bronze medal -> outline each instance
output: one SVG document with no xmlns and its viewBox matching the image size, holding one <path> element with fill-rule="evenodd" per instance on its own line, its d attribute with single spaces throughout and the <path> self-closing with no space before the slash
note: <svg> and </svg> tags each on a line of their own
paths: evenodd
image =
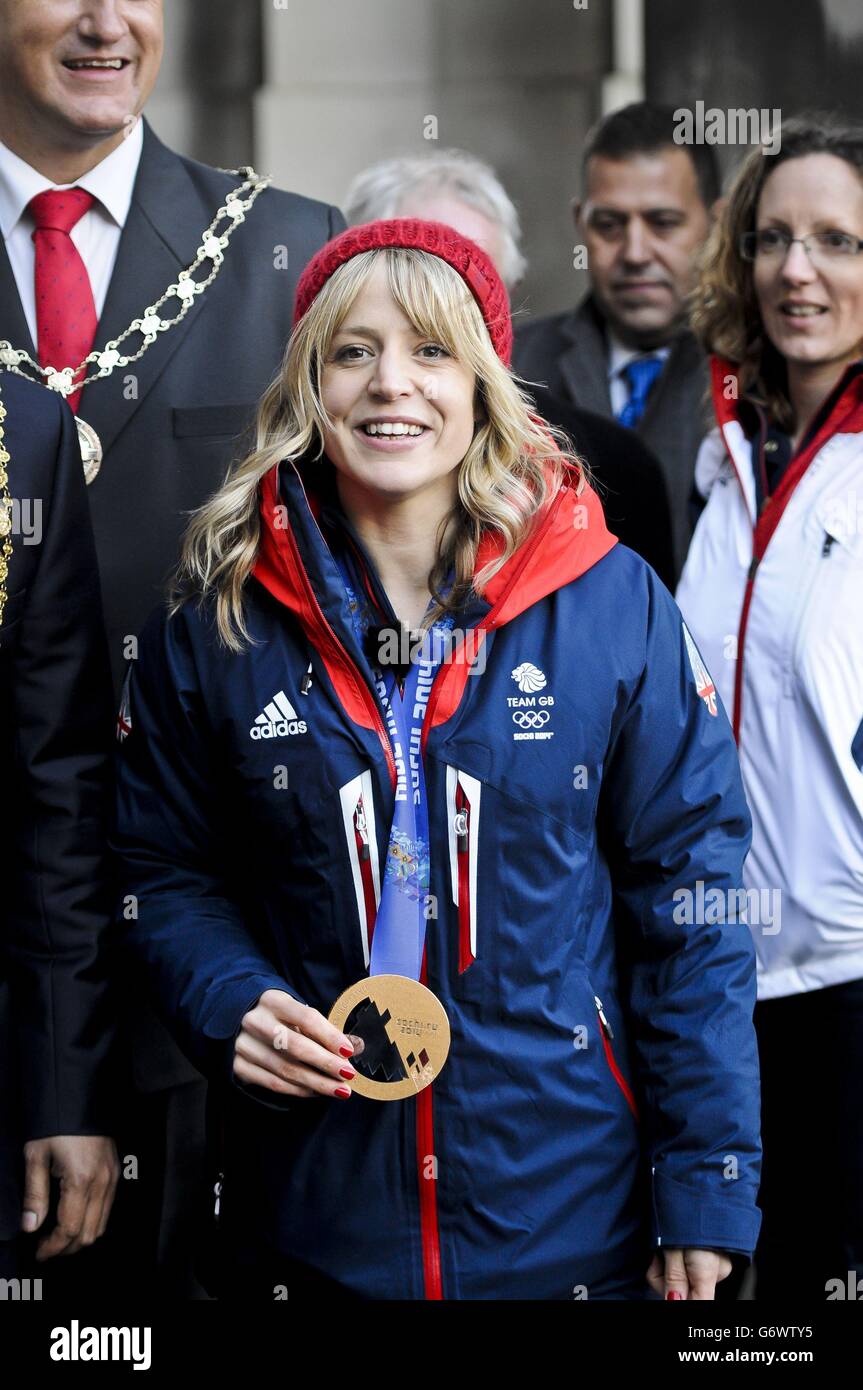
<svg viewBox="0 0 863 1390">
<path fill-rule="evenodd" d="M 76 415 L 76 423 L 86 485 L 91 484 L 99 472 L 103 456 L 101 442 L 95 429 L 80 417 Z"/>
<path fill-rule="evenodd" d="M 364 1051 L 349 1059 L 357 1074 L 351 1086 L 359 1094 L 374 1100 L 400 1100 L 418 1093 L 433 1082 L 445 1064 L 450 1046 L 450 1025 L 443 1006 L 434 994 L 418 981 L 402 975 L 380 974 L 361 979 L 341 994 L 330 1011 L 329 1021 L 346 1034 L 363 1038 Z"/>
</svg>

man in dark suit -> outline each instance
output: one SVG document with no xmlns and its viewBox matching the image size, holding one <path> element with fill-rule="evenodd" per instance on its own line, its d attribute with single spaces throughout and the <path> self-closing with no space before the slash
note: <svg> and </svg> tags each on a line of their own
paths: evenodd
<svg viewBox="0 0 863 1390">
<path fill-rule="evenodd" d="M 608 526 L 621 542 L 637 552 L 650 564 L 665 584 L 673 590 L 675 573 L 670 507 L 662 471 L 654 456 L 636 435 L 600 414 L 573 407 L 569 401 L 554 397 L 542 388 L 534 387 L 533 392 L 539 414 L 564 432 L 590 469 L 592 482 L 601 498 Z"/>
<path fill-rule="evenodd" d="M 706 358 L 686 325 L 686 297 L 692 282 L 695 258 L 707 234 L 719 190 L 719 174 L 712 146 L 675 144 L 673 110 L 638 102 L 606 117 L 588 137 L 583 162 L 584 199 L 573 203 L 578 238 L 585 252 L 592 290 L 577 308 L 526 323 L 516 332 L 514 367 L 526 380 L 543 383 L 554 398 L 616 419 L 637 432 L 662 465 L 671 505 L 676 572 L 681 570 L 691 534 L 690 498 L 697 449 L 710 424 L 705 403 L 708 383 Z"/>
<path fill-rule="evenodd" d="M 104 1232 L 118 1179 L 111 1106 L 110 1052 L 112 1031 L 103 946 L 111 907 L 104 860 L 112 705 L 95 555 L 74 423 L 68 408 L 37 386 L 0 371 L 0 724 L 4 773 L 0 803 L 0 874 L 4 887 L 0 909 L 0 1277 L 11 1278 L 30 1270 L 29 1253 L 39 1261 L 88 1246 Z"/>
<path fill-rule="evenodd" d="M 167 149 L 140 115 L 157 77 L 163 46 L 162 0 L 74 0 L 72 4 L 35 6 L 0 0 L 0 337 L 44 366 L 76 367 L 90 349 L 137 357 L 125 365 L 105 356 L 108 374 L 69 396 L 92 455 L 94 437 L 104 457 L 88 491 L 102 584 L 109 649 L 116 691 L 137 649 L 136 633 L 163 593 L 189 512 L 218 486 L 254 416 L 256 401 L 278 368 L 290 330 L 295 283 L 310 255 L 345 225 L 337 208 L 272 188 L 245 190 L 243 218 L 222 217 L 216 233 L 232 230 L 219 267 L 210 255 L 192 278 L 201 282 L 216 269 L 212 284 L 186 301 L 172 296 L 154 315 L 163 324 L 148 347 L 138 330 L 109 349 L 194 261 L 211 223 L 243 176 L 198 164 Z M 134 1200 L 151 1248 L 133 1255 L 138 1273 L 150 1268 L 164 1293 L 191 1292 L 188 1223 L 203 1156 L 204 1084 L 133 989 L 129 1019 L 134 1074 L 125 1151 L 140 1158 L 138 1181 L 123 1184 L 122 1197 Z M 102 365 L 86 369 L 90 380 Z"/>
</svg>

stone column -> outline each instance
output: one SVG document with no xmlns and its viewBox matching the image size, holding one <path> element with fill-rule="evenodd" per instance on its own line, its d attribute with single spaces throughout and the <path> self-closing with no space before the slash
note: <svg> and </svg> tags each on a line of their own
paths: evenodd
<svg viewBox="0 0 863 1390">
<path fill-rule="evenodd" d="M 340 204 L 354 175 L 371 162 L 392 155 L 459 146 L 492 163 L 519 208 L 530 269 L 515 302 L 538 314 L 571 305 L 582 291 L 582 276 L 572 269 L 573 233 L 568 203 L 578 188 L 581 144 L 589 124 L 599 114 L 602 77 L 611 65 L 611 7 L 607 0 L 469 0 L 263 0 L 264 83 L 255 105 L 256 165 L 292 190 Z"/>
<path fill-rule="evenodd" d="M 251 0 L 165 0 L 165 56 L 157 85 L 146 112 L 158 136 L 178 151 L 208 163 L 228 168 L 254 161 L 253 134 L 253 97 L 261 82 L 262 17 L 260 5 Z"/>
</svg>

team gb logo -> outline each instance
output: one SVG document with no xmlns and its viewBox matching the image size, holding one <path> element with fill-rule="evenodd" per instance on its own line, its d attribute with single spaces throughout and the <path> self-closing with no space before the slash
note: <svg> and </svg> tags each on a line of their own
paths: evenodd
<svg viewBox="0 0 863 1390">
<path fill-rule="evenodd" d="M 546 685 L 546 678 L 543 672 L 530 662 L 523 662 L 511 672 L 511 676 L 517 683 L 519 690 L 523 692 L 536 692 L 543 689 Z"/>
</svg>

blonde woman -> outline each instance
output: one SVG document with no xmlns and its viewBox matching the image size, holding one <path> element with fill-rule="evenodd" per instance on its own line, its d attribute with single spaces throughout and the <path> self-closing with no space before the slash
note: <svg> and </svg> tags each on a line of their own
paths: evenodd
<svg viewBox="0 0 863 1390">
<path fill-rule="evenodd" d="M 711 1298 L 736 1255 L 748 1260 L 758 1231 L 758 1081 L 753 1029 L 754 954 L 746 926 L 712 924 L 685 910 L 706 888 L 722 896 L 738 887 L 750 830 L 729 729 L 673 602 L 644 561 L 614 541 L 582 470 L 534 415 L 509 370 L 511 326 L 505 289 L 485 252 L 443 224 L 399 218 L 350 229 L 317 254 L 302 276 L 284 369 L 260 405 L 257 448 L 194 519 L 184 548 L 178 601 L 146 628 L 125 711 L 119 818 L 125 892 L 138 904 L 128 943 L 146 967 L 166 1017 L 189 1054 L 224 1090 L 220 1209 L 227 1297 L 418 1299 Z"/>
</svg>

